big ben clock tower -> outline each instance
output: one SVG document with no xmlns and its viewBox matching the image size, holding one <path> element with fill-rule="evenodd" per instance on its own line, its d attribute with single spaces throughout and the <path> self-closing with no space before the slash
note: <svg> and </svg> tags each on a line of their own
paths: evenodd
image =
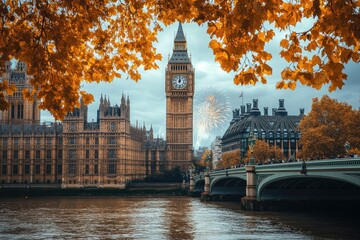
<svg viewBox="0 0 360 240">
<path fill-rule="evenodd" d="M 166 105 L 166 140 L 168 148 L 167 153 L 167 158 L 169 165 L 169 169 L 179 165 L 185 171 L 193 159 L 193 106 L 194 88 L 195 72 L 187 52 L 186 40 L 184 34 L 181 23 L 180 22 L 174 42 L 174 47 L 172 55 L 168 62 L 166 70 L 165 79 Z"/>
</svg>

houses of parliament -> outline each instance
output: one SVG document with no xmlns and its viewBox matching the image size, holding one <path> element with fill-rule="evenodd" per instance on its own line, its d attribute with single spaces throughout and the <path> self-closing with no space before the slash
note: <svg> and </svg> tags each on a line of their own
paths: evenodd
<svg viewBox="0 0 360 240">
<path fill-rule="evenodd" d="M 25 100 L 22 95 L 22 90 L 26 88 L 31 89 L 30 80 L 32 76 L 27 75 L 26 63 L 17 62 L 16 67 L 12 69 L 11 62 L 6 62 L 5 72 L 0 79 L 16 85 L 17 91 L 12 95 L 6 96 L 10 106 L 7 110 L 0 112 L 0 184 L 57 184 L 63 188 L 80 188 L 84 187 L 105 188 L 124 188 L 127 182 L 137 179 L 143 179 L 148 176 L 179 166 L 185 171 L 192 159 L 193 117 L 194 71 L 187 51 L 186 40 L 180 23 L 175 38 L 173 52 L 165 71 L 166 111 L 166 141 L 159 138 L 154 138 L 152 128 L 146 129 L 145 125 L 131 124 L 130 119 L 130 100 L 128 96 L 119 96 L 120 103 L 113 106 L 108 98 L 101 96 L 96 121 L 88 121 L 88 108 L 80 100 L 80 107 L 67 114 L 63 122 L 41 123 L 40 119 L 39 100 L 35 97 L 33 101 Z"/>
</svg>

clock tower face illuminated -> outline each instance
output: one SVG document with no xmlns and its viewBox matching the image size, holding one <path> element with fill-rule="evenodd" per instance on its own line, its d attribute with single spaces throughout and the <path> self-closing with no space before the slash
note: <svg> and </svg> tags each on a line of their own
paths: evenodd
<svg viewBox="0 0 360 240">
<path fill-rule="evenodd" d="M 174 42 L 174 47 L 172 55 L 168 62 L 166 70 L 165 88 L 166 96 L 166 132 L 167 154 L 166 158 L 170 169 L 179 166 L 184 170 L 187 170 L 193 159 L 193 105 L 194 89 L 195 71 L 187 52 L 186 41 L 181 24 L 179 24 L 178 30 Z"/>
</svg>

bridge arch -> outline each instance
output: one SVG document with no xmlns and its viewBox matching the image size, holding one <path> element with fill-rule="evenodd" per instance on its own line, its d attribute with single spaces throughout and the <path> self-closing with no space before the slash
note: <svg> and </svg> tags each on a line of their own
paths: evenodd
<svg viewBox="0 0 360 240">
<path fill-rule="evenodd" d="M 246 194 L 246 179 L 240 177 L 232 176 L 230 177 L 217 177 L 212 180 L 210 186 L 210 194 L 213 195 L 238 195 L 245 196 Z"/>
<path fill-rule="evenodd" d="M 328 199 L 335 200 L 360 199 L 360 182 L 358 176 L 342 173 L 335 173 L 327 172 L 321 173 L 312 173 L 304 175 L 300 175 L 292 173 L 284 173 L 270 176 L 266 178 L 258 185 L 257 196 L 258 200 L 321 200 Z"/>
<path fill-rule="evenodd" d="M 204 192 L 205 180 L 203 179 L 197 179 L 194 184 L 194 192 Z"/>
</svg>

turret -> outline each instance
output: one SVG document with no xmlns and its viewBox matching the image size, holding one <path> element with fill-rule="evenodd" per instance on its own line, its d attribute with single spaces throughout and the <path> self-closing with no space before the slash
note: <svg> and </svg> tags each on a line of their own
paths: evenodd
<svg viewBox="0 0 360 240">
<path fill-rule="evenodd" d="M 127 96 L 126 112 L 126 116 L 129 121 L 130 121 L 130 103 L 129 96 Z"/>
<path fill-rule="evenodd" d="M 153 129 L 151 124 L 149 135 L 149 140 L 152 141 L 153 141 Z"/>
</svg>

